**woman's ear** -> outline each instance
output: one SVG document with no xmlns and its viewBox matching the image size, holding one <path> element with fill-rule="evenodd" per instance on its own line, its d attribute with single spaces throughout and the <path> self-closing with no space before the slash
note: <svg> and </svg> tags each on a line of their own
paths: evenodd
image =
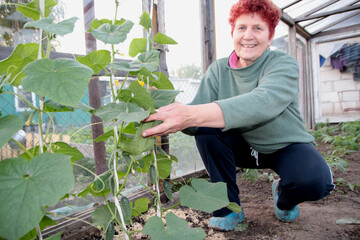
<svg viewBox="0 0 360 240">
<path fill-rule="evenodd" d="M 268 47 L 270 47 L 273 39 L 274 39 L 274 33 L 269 39 L 268 43 Z"/>
</svg>

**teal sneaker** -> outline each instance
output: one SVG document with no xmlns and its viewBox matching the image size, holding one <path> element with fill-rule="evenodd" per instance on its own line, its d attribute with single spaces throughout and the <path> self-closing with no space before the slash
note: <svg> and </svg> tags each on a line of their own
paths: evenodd
<svg viewBox="0 0 360 240">
<path fill-rule="evenodd" d="M 237 213 L 233 212 L 224 217 L 211 217 L 209 223 L 209 227 L 212 228 L 217 229 L 215 230 L 228 231 L 233 230 L 238 224 L 244 221 L 245 217 L 245 216 L 242 210 L 240 213 Z"/>
<path fill-rule="evenodd" d="M 272 185 L 272 193 L 274 205 L 275 214 L 278 219 L 283 222 L 291 222 L 298 218 L 299 216 L 299 206 L 297 205 L 293 208 L 290 210 L 282 210 L 277 207 L 278 195 L 278 187 L 280 180 L 280 179 L 276 180 L 275 180 Z"/>
</svg>

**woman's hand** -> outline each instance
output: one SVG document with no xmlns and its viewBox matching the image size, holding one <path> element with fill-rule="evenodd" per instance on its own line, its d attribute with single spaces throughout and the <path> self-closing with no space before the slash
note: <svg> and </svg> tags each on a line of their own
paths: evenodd
<svg viewBox="0 0 360 240">
<path fill-rule="evenodd" d="M 175 103 L 159 108 L 156 113 L 152 114 L 143 121 L 146 122 L 160 120 L 164 122 L 152 128 L 145 130 L 142 134 L 143 137 L 159 136 L 177 132 L 191 126 L 194 122 L 197 114 L 191 111 L 192 106 L 188 105 L 184 105 L 179 103 Z"/>
<path fill-rule="evenodd" d="M 226 125 L 223 116 L 222 111 L 218 104 L 214 103 L 205 104 L 199 105 L 186 105 L 178 103 L 174 103 L 169 105 L 159 108 L 157 112 L 151 115 L 143 121 L 146 122 L 159 120 L 164 122 L 159 125 L 154 127 L 143 131 L 142 136 L 145 137 L 159 136 L 177 132 L 189 127 L 207 127 L 222 128 Z"/>
</svg>

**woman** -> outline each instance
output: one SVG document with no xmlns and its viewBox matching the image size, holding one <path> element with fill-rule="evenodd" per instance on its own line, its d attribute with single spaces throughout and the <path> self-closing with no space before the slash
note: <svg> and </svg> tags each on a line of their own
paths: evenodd
<svg viewBox="0 0 360 240">
<path fill-rule="evenodd" d="M 275 215 L 280 221 L 289 222 L 295 220 L 299 215 L 299 202 L 320 200 L 333 190 L 332 175 L 329 167 L 314 146 L 314 139 L 307 131 L 303 123 L 298 106 L 298 87 L 299 71 L 297 61 L 289 55 L 279 51 L 272 51 L 268 49 L 274 36 L 275 28 L 279 21 L 282 12 L 269 0 L 241 0 L 231 8 L 229 22 L 231 26 L 234 50 L 230 56 L 216 61 L 210 66 L 202 80 L 199 90 L 190 105 L 173 104 L 160 108 L 157 113 L 150 115 L 145 121 L 163 120 L 162 124 L 143 132 L 143 137 L 168 134 L 182 130 L 186 133 L 195 135 L 197 146 L 205 166 L 212 182 L 226 182 L 229 200 L 240 204 L 238 187 L 236 183 L 236 166 L 243 168 L 271 168 L 281 177 L 272 184 Z M 243 211 L 239 214 L 225 208 L 213 213 L 209 226 L 221 230 L 233 230 L 245 217 Z"/>
</svg>

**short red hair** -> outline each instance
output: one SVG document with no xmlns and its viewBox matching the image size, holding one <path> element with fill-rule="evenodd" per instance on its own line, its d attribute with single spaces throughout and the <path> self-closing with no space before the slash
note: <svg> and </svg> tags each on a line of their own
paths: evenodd
<svg viewBox="0 0 360 240">
<path fill-rule="evenodd" d="M 275 31 L 275 27 L 276 27 L 281 17 L 281 10 L 270 0 L 240 0 L 235 4 L 233 5 L 230 11 L 229 23 L 231 26 L 231 35 L 233 34 L 235 23 L 239 16 L 243 14 L 247 14 L 256 13 L 260 15 L 261 17 L 268 25 L 270 33 L 269 38 L 273 37 Z"/>
</svg>

